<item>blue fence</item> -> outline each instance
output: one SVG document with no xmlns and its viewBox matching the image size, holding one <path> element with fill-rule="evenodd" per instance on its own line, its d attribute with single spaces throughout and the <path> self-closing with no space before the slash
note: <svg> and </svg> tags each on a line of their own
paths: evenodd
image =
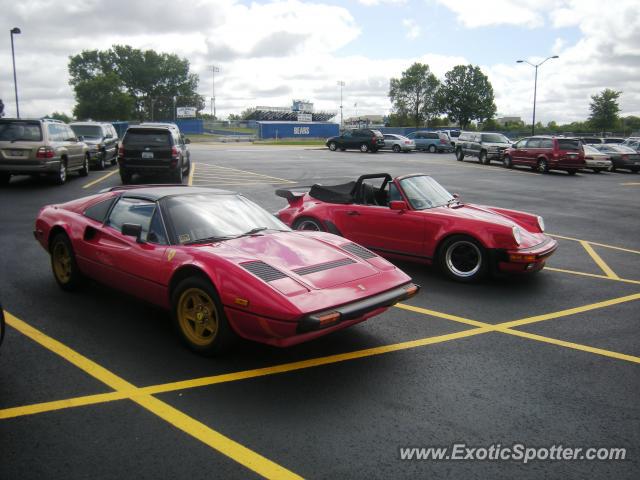
<svg viewBox="0 0 640 480">
<path fill-rule="evenodd" d="M 183 134 L 203 134 L 204 132 L 203 121 L 200 119 L 177 119 L 175 122 Z"/>
<path fill-rule="evenodd" d="M 260 139 L 264 139 L 285 138 L 289 139 L 306 138 L 327 138 L 333 136 L 339 135 L 339 125 L 335 123 L 323 122 L 268 122 L 258 122 L 258 134 Z"/>
</svg>

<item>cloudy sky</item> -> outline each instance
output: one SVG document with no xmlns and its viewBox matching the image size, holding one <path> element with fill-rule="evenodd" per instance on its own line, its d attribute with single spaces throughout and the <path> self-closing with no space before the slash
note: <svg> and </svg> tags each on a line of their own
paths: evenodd
<svg viewBox="0 0 640 480">
<path fill-rule="evenodd" d="M 337 111 L 340 103 L 339 79 L 345 82 L 343 98 L 345 117 L 357 114 L 388 114 L 391 106 L 387 96 L 390 77 L 397 77 L 415 61 L 426 62 L 440 79 L 454 64 L 478 64 L 493 83 L 499 115 L 518 116 L 530 120 L 533 97 L 534 68 L 515 61 L 522 58 L 534 63 L 554 54 L 561 56 L 539 68 L 537 118 L 543 122 L 583 120 L 588 116 L 590 97 L 607 87 L 623 91 L 620 102 L 623 115 L 640 115 L 640 10 L 637 0 L 619 0 L 605 3 L 595 0 L 317 0 L 236 1 L 232 0 L 106 0 L 0 0 L 0 30 L 6 31 L 0 44 L 0 93 L 7 115 L 15 114 L 9 30 L 17 25 L 23 32 L 14 38 L 21 116 L 40 116 L 56 111 L 71 113 L 74 103 L 73 91 L 68 84 L 67 58 L 86 49 L 108 49 L 113 43 L 173 53 L 190 60 L 192 71 L 200 75 L 199 91 L 209 102 L 212 86 L 211 64 L 220 67 L 215 79 L 217 113 L 222 117 L 256 105 L 289 106 L 293 98 L 309 99 L 320 109 Z"/>
</svg>

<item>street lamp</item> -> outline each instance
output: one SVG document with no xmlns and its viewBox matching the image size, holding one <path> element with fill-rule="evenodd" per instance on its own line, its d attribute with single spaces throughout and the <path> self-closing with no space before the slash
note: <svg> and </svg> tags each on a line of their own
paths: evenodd
<svg viewBox="0 0 640 480">
<path fill-rule="evenodd" d="M 340 124 L 341 130 L 343 127 L 343 87 L 346 85 L 344 81 L 338 81 L 337 84 L 340 88 Z"/>
<path fill-rule="evenodd" d="M 211 119 L 215 119 L 216 115 L 215 96 L 215 73 L 216 73 L 220 72 L 219 67 L 213 65 L 210 67 L 212 71 L 212 89 L 211 110 L 211 114 L 213 118 Z"/>
<path fill-rule="evenodd" d="M 556 59 L 560 56 L 555 55 L 546 58 L 541 62 L 537 64 L 533 64 L 525 60 L 517 60 L 517 63 L 526 63 L 535 68 L 534 94 L 533 111 L 532 131 L 532 135 L 535 135 L 535 128 L 536 106 L 537 84 L 537 77 L 538 67 L 545 63 L 547 61 L 551 59 Z"/>
<path fill-rule="evenodd" d="M 15 94 L 16 110 L 16 114 L 18 119 L 20 118 L 19 109 L 18 94 L 17 85 L 16 72 L 15 61 L 14 44 L 14 40 L 13 36 L 21 33 L 20 28 L 15 27 L 10 30 L 11 43 L 12 55 L 13 68 L 14 84 Z"/>
</svg>

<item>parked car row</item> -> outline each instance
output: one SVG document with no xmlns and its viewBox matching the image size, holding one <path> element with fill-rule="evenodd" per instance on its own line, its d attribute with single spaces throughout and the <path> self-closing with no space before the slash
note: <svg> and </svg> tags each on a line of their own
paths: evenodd
<svg viewBox="0 0 640 480">
<path fill-rule="evenodd" d="M 7 119 L 0 119 L 0 184 L 8 184 L 12 175 L 47 175 L 57 184 L 65 183 L 70 172 L 76 172 L 81 176 L 87 176 L 91 167 L 102 170 L 108 165 L 118 164 L 122 183 L 130 183 L 133 175 L 168 174 L 172 183 L 181 183 L 190 168 L 190 155 L 187 146 L 190 142 L 174 123 L 159 123 L 149 122 L 129 127 L 120 141 L 113 125 L 105 122 L 76 122 L 69 124 L 53 119 Z"/>
<path fill-rule="evenodd" d="M 457 161 L 462 161 L 466 157 L 475 157 L 483 164 L 488 164 L 492 161 L 500 161 L 504 167 L 527 166 L 541 173 L 546 173 L 551 170 L 562 170 L 572 175 L 582 169 L 589 169 L 596 173 L 603 171 L 615 171 L 619 169 L 626 169 L 632 172 L 640 172 L 640 139 L 626 139 L 614 138 L 598 139 L 590 137 L 568 137 L 541 135 L 523 138 L 513 143 L 502 134 L 483 132 L 462 132 L 457 140 L 455 153 Z"/>
</svg>

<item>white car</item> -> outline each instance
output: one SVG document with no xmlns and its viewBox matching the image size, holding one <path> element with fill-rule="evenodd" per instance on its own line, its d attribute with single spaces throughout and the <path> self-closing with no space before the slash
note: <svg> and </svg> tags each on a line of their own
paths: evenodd
<svg viewBox="0 0 640 480">
<path fill-rule="evenodd" d="M 390 149 L 397 153 L 402 152 L 408 152 L 416 149 L 416 145 L 414 140 L 408 138 L 402 135 L 396 134 L 384 134 L 384 138 L 385 142 L 383 149 Z"/>
<path fill-rule="evenodd" d="M 607 171 L 611 170 L 612 164 L 610 157 L 607 154 L 600 151 L 590 145 L 583 145 L 584 155 L 585 164 L 587 169 L 591 169 L 595 173 L 599 173 L 606 170 Z"/>
</svg>

